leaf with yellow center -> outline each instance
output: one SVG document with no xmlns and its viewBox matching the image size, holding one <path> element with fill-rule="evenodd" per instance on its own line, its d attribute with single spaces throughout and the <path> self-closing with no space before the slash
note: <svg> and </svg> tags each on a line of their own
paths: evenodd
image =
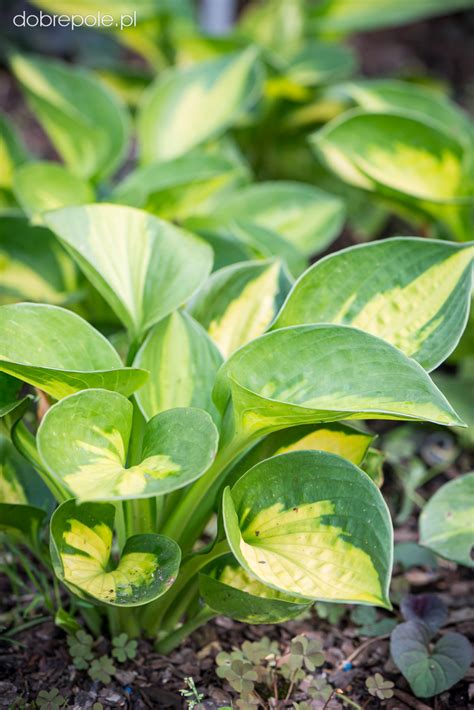
<svg viewBox="0 0 474 710">
<path fill-rule="evenodd" d="M 148 534 L 136 535 L 127 539 L 117 564 L 111 558 L 115 509 L 113 505 L 106 503 L 86 503 L 78 505 L 73 500 L 60 505 L 51 518 L 51 556 L 56 575 L 76 594 L 90 601 L 117 606 L 137 606 L 148 603 L 165 593 L 175 580 L 180 564 L 180 548 L 173 540 L 162 535 Z"/>
</svg>

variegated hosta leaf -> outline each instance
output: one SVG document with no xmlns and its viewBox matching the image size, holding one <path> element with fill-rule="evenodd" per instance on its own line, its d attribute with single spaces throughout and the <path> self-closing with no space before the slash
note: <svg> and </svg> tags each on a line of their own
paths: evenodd
<svg viewBox="0 0 474 710">
<path fill-rule="evenodd" d="M 393 536 L 389 511 L 379 490 L 366 474 L 351 463 L 337 456 L 323 452 L 300 451 L 281 455 L 262 462 L 245 474 L 233 487 L 225 489 L 223 503 L 223 517 L 227 538 L 233 554 L 246 570 L 264 584 L 289 594 L 305 598 L 339 602 L 372 604 L 390 608 L 388 593 L 391 572 Z"/>
<path fill-rule="evenodd" d="M 25 544 L 35 550 L 37 550 L 40 544 L 40 530 L 46 516 L 46 512 L 39 508 L 21 503 L 6 503 L 0 502 L 0 534 L 4 533 L 14 541 Z"/>
<path fill-rule="evenodd" d="M 296 283 L 272 328 L 309 323 L 335 323 L 351 325 L 385 339 L 416 360 L 428 371 L 438 366 L 454 349 L 464 330 L 469 310 L 472 278 L 471 271 L 474 247 L 463 247 L 450 243 L 403 237 L 346 249 L 329 256 L 312 266 Z"/>
<path fill-rule="evenodd" d="M 85 207 L 67 208 L 46 215 L 45 220 L 77 262 L 88 278 L 106 300 L 133 335 L 143 334 L 147 329 L 185 302 L 205 280 L 212 267 L 212 251 L 206 243 L 193 235 L 183 231 L 143 211 L 124 206 L 98 204 Z"/>
<path fill-rule="evenodd" d="M 173 583 L 178 572 L 181 556 L 179 546 L 172 539 L 162 535 L 150 534 L 135 535 L 127 539 L 118 562 L 111 558 L 115 506 L 107 503 L 86 503 L 78 505 L 73 500 L 60 505 L 51 518 L 51 555 L 55 572 L 71 591 L 86 599 L 114 606 L 141 606 L 163 595 Z"/>
<path fill-rule="evenodd" d="M 331 170 L 343 180 L 353 186 L 377 192 L 404 206 L 443 221 L 458 238 L 466 239 L 466 228 L 463 222 L 465 210 L 474 203 L 474 190 L 465 165 L 465 154 L 462 142 L 439 130 L 432 123 L 424 122 L 404 113 L 366 113 L 355 109 L 332 121 L 312 136 L 312 143 L 319 156 Z"/>
<path fill-rule="evenodd" d="M 288 293 L 291 284 L 279 261 L 246 262 L 227 267 L 214 273 L 196 295 L 190 304 L 189 309 L 193 316 L 206 330 L 225 358 L 242 345 L 252 340 L 263 333 L 271 323 Z"/>
<path fill-rule="evenodd" d="M 14 171 L 17 167 L 27 161 L 28 158 L 27 153 L 18 136 L 12 123 L 8 120 L 6 116 L 0 115 L 0 189 L 10 190 L 12 186 L 12 179 Z"/>
<path fill-rule="evenodd" d="M 344 217 L 344 204 L 339 198 L 307 184 L 287 181 L 259 183 L 242 188 L 221 199 L 219 205 L 212 213 L 212 219 L 217 224 L 231 224 L 235 221 L 253 222 L 277 233 L 286 239 L 308 257 L 326 248 L 336 237 L 342 228 Z"/>
<path fill-rule="evenodd" d="M 223 412 L 231 396 L 237 430 L 241 430 L 245 437 L 254 437 L 299 424 L 335 421 L 345 419 L 419 419 L 447 425 L 462 424 L 457 415 L 420 365 L 389 344 L 379 338 L 350 327 L 324 324 L 289 327 L 271 332 L 249 343 L 233 354 L 219 372 L 215 390 L 215 403 Z"/>
<path fill-rule="evenodd" d="M 176 407 L 198 407 L 210 413 L 214 420 L 219 421 L 218 412 L 212 400 L 212 392 L 217 371 L 222 363 L 222 356 L 203 328 L 188 313 L 181 311 L 176 311 L 153 327 L 136 357 L 134 365 L 149 371 L 150 376 L 145 384 L 135 395 L 138 403 L 147 420 L 160 412 Z"/>
<path fill-rule="evenodd" d="M 374 436 L 346 424 L 334 423 L 322 425 L 303 425 L 293 427 L 271 434 L 258 443 L 246 454 L 237 463 L 226 478 L 226 484 L 231 485 L 235 482 L 247 471 L 261 461 L 276 455 L 293 451 L 308 450 L 317 450 L 335 454 L 352 462 L 357 465 L 361 465 L 373 440 Z"/>
<path fill-rule="evenodd" d="M 233 161 L 221 155 L 213 155 L 200 150 L 162 163 L 156 163 L 139 168 L 128 176 L 113 192 L 113 201 L 119 203 L 142 208 L 167 220 L 182 220 L 204 211 L 212 209 L 222 192 L 235 187 L 246 179 L 245 171 Z"/>
<path fill-rule="evenodd" d="M 267 586 L 259 581 L 237 562 L 233 555 L 228 554 L 219 558 L 204 569 L 199 575 L 199 585 L 200 593 L 205 603 L 218 614 L 232 618 L 245 623 L 261 624 L 266 623 L 270 624 L 282 622 L 294 618 L 299 615 L 311 605 L 311 601 L 303 602 L 300 598 L 296 598 Z"/>
<path fill-rule="evenodd" d="M 139 131 L 142 161 L 147 163 L 168 160 L 179 156 L 206 141 L 220 134 L 239 119 L 258 99 L 261 88 L 261 73 L 255 49 L 251 47 L 244 51 L 182 69 L 171 69 L 160 75 L 156 81 L 147 91 L 139 116 Z"/>
<path fill-rule="evenodd" d="M 11 60 L 11 68 L 26 95 L 28 103 L 56 149 L 72 172 L 82 178 L 102 179 L 112 173 L 121 163 L 128 142 L 129 118 L 125 109 L 114 94 L 87 70 L 49 59 L 14 54 Z"/>
<path fill-rule="evenodd" d="M 350 82 L 342 86 L 343 91 L 350 97 L 362 108 L 368 111 L 384 112 L 392 110 L 405 112 L 433 125 L 438 129 L 449 134 L 457 140 L 465 140 L 468 146 L 470 142 L 468 135 L 470 130 L 468 116 L 464 115 L 460 108 L 440 92 L 419 84 L 389 79 L 367 80 Z"/>
<path fill-rule="evenodd" d="M 33 227 L 24 218 L 10 216 L 0 217 L 0 304 L 16 302 L 25 300 L 59 305 L 65 302 L 69 294 L 77 288 L 74 265 L 50 231 L 41 227 Z"/>
<path fill-rule="evenodd" d="M 120 394 L 103 390 L 87 390 L 66 398 L 49 409 L 42 421 L 37 436 L 39 454 L 46 468 L 80 500 L 104 500 L 141 498 L 160 495 L 182 487 L 195 480 L 210 466 L 216 453 L 218 436 L 215 426 L 207 413 L 197 408 L 178 408 L 165 411 L 152 418 L 146 425 L 140 462 L 127 467 L 127 456 L 132 425 L 133 405 Z"/>
<path fill-rule="evenodd" d="M 84 320 L 72 312 L 55 306 L 27 303 L 0 306 L 0 372 L 4 372 L 35 386 L 57 399 L 83 389 L 98 387 L 117 391 L 128 396 L 144 383 L 148 374 L 136 368 L 124 368 L 116 351 L 104 337 Z"/>
<path fill-rule="evenodd" d="M 15 171 L 13 181 L 13 188 L 15 196 L 26 214 L 36 223 L 41 223 L 41 217 L 42 213 L 68 206 L 85 204 L 94 202 L 95 198 L 94 192 L 90 185 L 69 171 L 60 164 L 51 162 L 34 162 L 24 165 Z"/>
</svg>

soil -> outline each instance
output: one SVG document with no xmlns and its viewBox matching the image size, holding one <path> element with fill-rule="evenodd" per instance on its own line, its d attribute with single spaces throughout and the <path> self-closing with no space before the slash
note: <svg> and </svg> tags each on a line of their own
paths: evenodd
<svg viewBox="0 0 474 710">
<path fill-rule="evenodd" d="M 149 641 L 140 641 L 136 658 L 124 664 L 116 664 L 118 669 L 112 682 L 106 685 L 92 681 L 84 671 L 78 671 L 72 664 L 64 633 L 53 622 L 40 607 L 28 615 L 28 621 L 35 624 L 8 637 L 12 610 L 24 609 L 35 599 L 33 590 L 16 597 L 7 576 L 0 574 L 0 596 L 2 603 L 0 622 L 0 708 L 30 707 L 40 691 L 57 688 L 67 700 L 68 707 L 83 710 L 100 701 L 104 708 L 180 708 L 186 706 L 178 691 L 184 687 L 184 677 L 191 676 L 200 692 L 204 694 L 203 707 L 210 708 L 230 705 L 237 695 L 216 675 L 215 657 L 219 651 L 240 647 L 244 640 L 257 640 L 265 636 L 277 641 L 284 652 L 291 638 L 300 633 L 320 638 L 324 645 L 327 660 L 322 670 L 330 682 L 368 710 L 380 707 L 401 710 L 408 708 L 418 710 L 450 708 L 461 710 L 474 706 L 474 669 L 450 690 L 435 698 L 421 701 L 414 698 L 408 685 L 390 659 L 388 637 L 362 638 L 347 612 L 338 624 L 330 624 L 313 613 L 311 617 L 275 626 L 250 626 L 219 617 L 196 632 L 182 646 L 166 657 L 158 655 Z M 414 24 L 406 28 L 358 35 L 352 42 L 360 54 L 363 71 L 368 75 L 428 75 L 450 84 L 457 99 L 470 108 L 474 99 L 474 56 L 472 52 L 473 12 Z M 474 641 L 473 581 L 465 570 L 447 562 L 441 562 L 438 569 L 413 568 L 407 572 L 395 569 L 395 584 L 407 591 L 439 593 L 449 608 L 448 628 L 464 634 Z M 42 157 L 53 157 L 40 129 L 32 123 L 18 94 L 7 81 L 0 93 L 0 102 L 28 138 L 30 148 Z M 365 678 L 378 672 L 395 683 L 395 697 L 384 702 L 371 698 L 365 687 Z M 472 458 L 465 452 L 448 471 L 434 479 L 425 491 L 428 496 L 444 482 L 457 474 L 474 468 Z M 417 520 L 414 514 L 403 526 L 396 528 L 396 541 L 417 541 Z M 397 492 L 396 481 L 388 469 L 384 492 L 391 501 Z M 97 645 L 100 653 L 110 653 L 109 641 L 100 638 Z M 352 668 L 342 670 L 342 663 L 354 654 Z M 351 235 L 345 232 L 339 247 L 351 243 Z"/>
</svg>

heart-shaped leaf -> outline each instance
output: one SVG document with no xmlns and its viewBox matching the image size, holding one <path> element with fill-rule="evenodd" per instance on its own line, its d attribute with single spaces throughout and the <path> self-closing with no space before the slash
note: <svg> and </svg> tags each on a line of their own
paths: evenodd
<svg viewBox="0 0 474 710">
<path fill-rule="evenodd" d="M 233 554 L 246 570 L 264 584 L 289 594 L 309 599 L 372 604 L 390 608 L 388 593 L 392 562 L 392 527 L 389 513 L 380 491 L 365 473 L 349 462 L 333 454 L 311 451 L 297 451 L 265 460 L 246 473 L 233 487 L 225 489 L 223 501 L 223 517 L 227 538 Z"/>
<path fill-rule="evenodd" d="M 419 697 L 432 697 L 448 689 L 461 680 L 469 668 L 472 658 L 472 652 L 471 645 L 466 637 L 458 633 L 450 632 L 442 636 L 431 649 L 429 643 L 432 634 L 425 625 L 414 621 L 409 621 L 397 626 L 392 633 L 390 649 L 394 661 L 409 683 L 415 695 Z"/>
<path fill-rule="evenodd" d="M 82 178 L 102 179 L 112 173 L 121 163 L 128 142 L 129 124 L 128 114 L 115 95 L 92 74 L 84 69 L 36 56 L 32 57 L 16 54 L 11 59 L 11 68 L 26 95 L 28 103 L 56 149 L 72 172 Z"/>
<path fill-rule="evenodd" d="M 150 534 L 135 535 L 127 539 L 118 562 L 111 560 L 115 506 L 107 503 L 86 503 L 78 505 L 73 500 L 60 505 L 51 518 L 51 555 L 56 575 L 75 593 L 87 599 L 114 606 L 137 606 L 145 604 L 163 595 L 174 582 L 180 565 L 180 548 L 172 539 L 162 535 Z"/>
<path fill-rule="evenodd" d="M 190 315 L 182 311 L 176 311 L 153 327 L 136 357 L 134 365 L 150 372 L 150 376 L 145 384 L 136 394 L 137 401 L 144 415 L 148 419 L 161 412 L 175 407 L 197 407 L 208 411 L 216 422 L 220 419 L 212 399 L 212 392 L 217 372 L 222 362 L 222 358 L 217 348 L 204 330 Z"/>
<path fill-rule="evenodd" d="M 171 69 L 160 75 L 156 81 L 147 91 L 140 110 L 138 126 L 143 163 L 157 162 L 177 157 L 206 141 L 217 136 L 234 123 L 256 102 L 261 90 L 261 74 L 255 49 L 251 47 L 241 52 L 232 54 L 182 69 Z"/>
<path fill-rule="evenodd" d="M 0 217 L 0 261 L 1 267 L 0 304 L 16 302 L 25 300 L 59 305 L 65 302 L 69 294 L 77 288 L 74 265 L 50 231 L 42 227 L 33 227 L 24 218 L 10 216 Z"/>
<path fill-rule="evenodd" d="M 222 192 L 238 185 L 244 178 L 244 169 L 223 155 L 213 155 L 199 150 L 169 161 L 144 166 L 131 173 L 113 192 L 113 201 L 146 210 L 168 220 L 182 220 L 213 208 Z"/>
<path fill-rule="evenodd" d="M 247 471 L 258 463 L 275 455 L 293 451 L 310 450 L 324 451 L 338 455 L 357 465 L 361 464 L 364 459 L 373 440 L 373 436 L 348 425 L 338 423 L 336 424 L 296 426 L 271 434 L 258 443 L 238 461 L 226 478 L 226 484 L 231 485 L 235 482 Z"/>
<path fill-rule="evenodd" d="M 420 518 L 420 543 L 441 556 L 467 566 L 474 567 L 473 505 L 474 495 L 474 472 L 457 477 L 443 485 L 431 498 L 423 509 Z"/>
<path fill-rule="evenodd" d="M 200 593 L 206 605 L 220 615 L 224 615 L 242 622 L 255 624 L 266 623 L 278 623 L 294 618 L 307 609 L 312 602 L 303 603 L 301 599 L 295 598 L 266 586 L 250 575 L 236 560 L 233 555 L 229 554 L 219 558 L 204 569 L 199 576 L 199 585 Z"/>
<path fill-rule="evenodd" d="M 214 273 L 196 295 L 188 308 L 196 320 L 201 323 L 217 346 L 224 357 L 228 357 L 233 351 L 263 333 L 271 323 L 288 293 L 290 286 L 289 280 L 279 261 L 261 261 L 257 262 L 246 262 L 227 267 Z"/>
<path fill-rule="evenodd" d="M 439 241 L 402 237 L 346 249 L 321 260 L 305 272 L 295 285 L 275 321 L 273 328 L 309 323 L 337 323 L 350 325 L 383 338 L 419 362 L 428 371 L 438 366 L 454 349 L 465 327 L 470 306 L 472 261 L 474 254 L 474 248 Z"/>
<path fill-rule="evenodd" d="M 401 599 L 400 608 L 404 618 L 408 621 L 416 621 L 424 624 L 433 634 L 444 625 L 448 617 L 448 609 L 440 597 L 435 594 L 407 594 Z"/>
<path fill-rule="evenodd" d="M 299 424 L 337 421 L 343 419 L 419 419 L 445 424 L 463 424 L 420 365 L 386 342 L 374 336 L 350 327 L 322 324 L 289 327 L 266 334 L 246 345 L 232 355 L 219 372 L 215 390 L 215 402 L 222 412 L 231 397 L 235 418 L 235 427 L 247 436 L 256 436 Z"/>
<path fill-rule="evenodd" d="M 113 309 L 132 334 L 139 335 L 185 302 L 205 280 L 212 268 L 212 251 L 205 242 L 143 211 L 124 206 L 99 204 L 86 207 L 67 208 L 45 215 L 45 222 L 55 232 L 89 279 Z"/>
<path fill-rule="evenodd" d="M 228 196 L 223 196 L 218 206 L 212 211 L 212 218 L 216 224 L 230 224 L 236 220 L 237 224 L 244 217 L 245 223 L 251 222 L 278 233 L 308 257 L 326 248 L 340 232 L 344 219 L 344 205 L 340 199 L 308 184 L 286 181 L 259 183 L 238 189 Z"/>
<path fill-rule="evenodd" d="M 33 222 L 40 223 L 42 213 L 68 206 L 85 204 L 94 202 L 95 198 L 94 191 L 88 184 L 59 164 L 51 162 L 35 162 L 24 165 L 14 172 L 13 188 L 16 198 L 26 214 L 31 218 Z"/>
<path fill-rule="evenodd" d="M 193 408 L 180 408 L 168 410 L 153 417 L 146 425 L 140 462 L 127 468 L 127 455 L 132 424 L 133 410 L 132 404 L 120 394 L 103 390 L 87 390 L 66 398 L 49 409 L 43 419 L 38 432 L 38 450 L 46 468 L 80 500 L 106 500 L 149 497 L 163 494 L 182 487 L 198 478 L 211 464 L 217 448 L 217 431 L 209 415 L 202 410 Z"/>
<path fill-rule="evenodd" d="M 70 311 L 54 306 L 22 303 L 0 306 L 0 370 L 38 387 L 56 399 L 89 387 L 101 387 L 117 391 L 128 396 L 144 383 L 147 375 L 144 371 L 133 368 L 124 368 L 116 351 L 104 337 L 84 320 Z"/>
</svg>

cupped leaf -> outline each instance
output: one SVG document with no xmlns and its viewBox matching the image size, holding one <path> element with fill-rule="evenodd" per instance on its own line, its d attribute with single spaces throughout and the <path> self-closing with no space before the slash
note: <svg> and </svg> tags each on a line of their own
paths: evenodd
<svg viewBox="0 0 474 710">
<path fill-rule="evenodd" d="M 236 560 L 230 553 L 219 558 L 204 569 L 199 576 L 199 585 L 200 593 L 205 603 L 217 614 L 229 617 L 245 623 L 259 624 L 264 623 L 279 623 L 296 617 L 308 608 L 312 602 L 304 602 L 300 599 L 275 590 L 263 584 L 248 573 Z"/>
<path fill-rule="evenodd" d="M 256 436 L 299 424 L 337 421 L 343 419 L 419 419 L 448 425 L 463 424 L 420 365 L 389 344 L 379 338 L 359 330 L 345 326 L 321 324 L 289 327 L 268 333 L 242 347 L 232 355 L 219 372 L 215 390 L 215 402 L 222 412 L 231 397 L 235 418 L 235 426 L 247 436 Z"/>
<path fill-rule="evenodd" d="M 25 300 L 59 305 L 65 302 L 70 294 L 77 290 L 77 285 L 74 265 L 57 241 L 52 233 L 47 229 L 30 225 L 24 218 L 6 216 L 0 218 L 0 304 L 11 303 Z"/>
<path fill-rule="evenodd" d="M 274 318 L 289 291 L 290 282 L 279 261 L 246 262 L 227 267 L 214 273 L 196 295 L 190 304 L 189 309 L 194 318 L 204 327 L 223 355 L 227 357 L 236 349 L 260 335 L 266 330 Z"/>
<path fill-rule="evenodd" d="M 212 250 L 205 242 L 144 211 L 117 205 L 98 204 L 85 207 L 73 207 L 60 210 L 45 215 L 46 224 L 55 232 L 89 279 L 109 304 L 128 329 L 135 335 L 143 334 L 146 330 L 185 302 L 205 280 L 212 268 Z"/>
<path fill-rule="evenodd" d="M 431 633 L 424 624 L 412 620 L 397 626 L 392 632 L 390 650 L 394 661 L 409 683 L 416 697 L 432 697 L 448 689 L 464 677 L 471 663 L 472 657 L 471 645 L 467 638 L 460 634 L 451 632 L 445 634 L 430 648 Z"/>
<path fill-rule="evenodd" d="M 18 503 L 6 503 L 0 502 L 0 533 L 4 533 L 15 542 L 23 543 L 34 550 L 38 550 L 40 543 L 40 533 L 42 525 L 47 515 L 45 511 L 34 506 Z"/>
<path fill-rule="evenodd" d="M 293 451 L 310 450 L 324 451 L 338 455 L 357 465 L 361 464 L 365 457 L 374 438 L 371 434 L 366 433 L 346 424 L 335 424 L 294 426 L 271 434 L 258 443 L 237 462 L 226 479 L 226 484 L 231 485 L 235 482 L 247 471 L 258 463 L 275 455 L 286 453 Z"/>
<path fill-rule="evenodd" d="M 182 487 L 197 479 L 211 464 L 217 449 L 217 431 L 209 415 L 198 408 L 174 408 L 158 414 L 146 424 L 140 462 L 127 467 L 127 461 L 133 414 L 132 404 L 120 394 L 98 389 L 80 392 L 62 400 L 48 410 L 41 423 L 37 437 L 39 454 L 46 468 L 80 500 L 106 500 L 149 497 L 163 494 Z"/>
<path fill-rule="evenodd" d="M 144 209 L 165 219 L 171 220 L 176 219 L 183 220 L 198 213 L 212 209 L 222 192 L 235 187 L 244 180 L 245 171 L 233 161 L 222 155 L 213 155 L 200 150 L 162 163 L 155 163 L 139 168 L 130 174 L 115 190 L 112 201 Z"/>
<path fill-rule="evenodd" d="M 404 237 L 348 248 L 322 259 L 305 272 L 294 286 L 276 319 L 273 328 L 310 323 L 333 323 L 350 325 L 383 338 L 417 361 L 429 371 L 438 366 L 455 348 L 465 327 L 469 314 L 474 248 L 444 242 Z"/>
<path fill-rule="evenodd" d="M 15 196 L 26 214 L 36 223 L 41 223 L 41 213 L 68 206 L 85 204 L 94 202 L 95 198 L 94 192 L 90 185 L 82 180 L 60 164 L 45 161 L 28 163 L 15 171 L 13 181 L 13 188 Z"/>
<path fill-rule="evenodd" d="M 143 605 L 163 595 L 174 582 L 180 565 L 180 548 L 173 540 L 163 535 L 149 534 L 135 535 L 127 539 L 118 563 L 111 559 L 115 506 L 107 503 L 86 503 L 78 505 L 73 501 L 67 501 L 57 509 L 51 518 L 51 555 L 55 572 L 71 591 L 86 599 L 109 605 L 126 607 Z"/>
<path fill-rule="evenodd" d="M 402 113 L 367 113 L 356 110 L 343 114 L 311 137 L 313 145 L 327 166 L 345 181 L 357 187 L 372 190 L 382 187 L 404 196 L 431 203 L 454 203 L 466 196 L 471 188 L 463 170 L 463 147 L 461 143 L 433 126 Z"/>
<path fill-rule="evenodd" d="M 344 218 L 344 206 L 341 199 L 307 184 L 288 181 L 272 181 L 246 186 L 221 199 L 219 205 L 212 211 L 212 218 L 216 224 L 228 224 L 243 221 L 244 225 L 250 222 L 271 230 L 283 237 L 307 256 L 322 251 L 331 243 L 341 230 Z"/>
<path fill-rule="evenodd" d="M 11 59 L 11 68 L 25 93 L 29 104 L 56 149 L 72 172 L 82 178 L 102 179 L 112 173 L 122 161 L 128 141 L 129 119 L 125 109 L 113 93 L 86 70 L 49 59 L 15 54 Z"/>
<path fill-rule="evenodd" d="M 197 407 L 210 413 L 214 420 L 219 421 L 218 412 L 212 400 L 212 392 L 217 372 L 222 362 L 222 356 L 203 328 L 190 315 L 182 311 L 176 311 L 153 327 L 136 357 L 134 365 L 149 371 L 150 376 L 145 384 L 135 395 L 140 408 L 147 420 L 160 412 L 176 407 Z"/>
<path fill-rule="evenodd" d="M 474 567 L 474 472 L 457 477 L 443 485 L 431 498 L 423 509 L 420 518 L 420 543 L 433 551 L 440 556 L 470 567 Z"/>
<path fill-rule="evenodd" d="M 12 186 L 12 181 L 14 170 L 20 165 L 26 162 L 28 158 L 27 152 L 23 145 L 12 124 L 5 115 L 0 115 L 0 189 L 10 190 Z"/>
<path fill-rule="evenodd" d="M 92 387 L 100 387 L 120 392 L 128 396 L 141 386 L 148 374 L 136 368 L 124 368 L 116 351 L 104 337 L 84 320 L 70 311 L 58 307 L 39 304 L 20 303 L 0 306 L 0 370 L 37 387 L 58 400 L 74 392 Z"/>
<path fill-rule="evenodd" d="M 261 73 L 255 49 L 250 47 L 244 51 L 182 69 L 171 69 L 161 75 L 147 91 L 140 111 L 138 128 L 141 146 L 142 161 L 147 163 L 175 158 L 206 141 L 220 134 L 239 119 L 256 102 L 261 89 Z"/>
<path fill-rule="evenodd" d="M 335 455 L 317 451 L 296 451 L 265 460 L 246 473 L 233 487 L 225 489 L 223 501 L 223 517 L 227 538 L 233 554 L 246 570 L 264 584 L 289 594 L 309 599 L 377 605 L 389 608 L 388 591 L 392 562 L 392 527 L 389 513 L 380 491 L 366 474 L 351 463 Z"/>
</svg>

